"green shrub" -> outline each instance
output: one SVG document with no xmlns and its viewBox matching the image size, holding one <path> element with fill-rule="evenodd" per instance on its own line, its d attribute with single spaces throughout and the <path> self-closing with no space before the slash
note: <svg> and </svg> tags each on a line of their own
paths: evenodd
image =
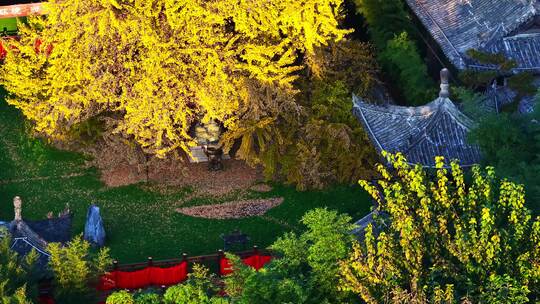
<svg viewBox="0 0 540 304">
<path fill-rule="evenodd" d="M 214 276 L 209 274 L 209 270 L 203 266 L 196 263 L 193 267 L 192 271 L 188 276 L 188 280 L 182 284 L 176 285 L 168 288 L 163 296 L 165 304 L 203 304 L 220 303 L 222 300 L 212 296 L 215 292 L 215 288 L 213 284 Z"/>
<path fill-rule="evenodd" d="M 182 284 L 174 286 L 168 288 L 164 296 L 164 302 L 167 304 L 201 304 L 210 303 L 210 299 L 208 295 L 206 290 L 202 290 L 193 285 L 189 284 Z"/>
<path fill-rule="evenodd" d="M 55 290 L 55 297 L 63 303 L 78 303 L 80 299 L 91 299 L 94 295 L 93 290 L 89 287 L 89 283 L 96 279 L 101 275 L 106 272 L 106 268 L 110 265 L 112 261 L 109 256 L 109 252 L 108 248 L 101 248 L 97 254 L 90 253 L 90 244 L 79 235 L 73 239 L 64 246 L 58 243 L 50 243 L 47 248 L 51 255 L 49 265 L 54 274 Z"/>
<path fill-rule="evenodd" d="M 125 290 L 121 290 L 113 293 L 107 297 L 106 304 L 158 304 L 162 303 L 162 297 L 156 293 L 152 292 L 147 292 L 136 294 L 134 295 Z"/>
<path fill-rule="evenodd" d="M 134 304 L 136 303 L 132 295 L 132 294 L 125 290 L 121 290 L 113 293 L 107 297 L 106 302 L 106 304 Z"/>
<path fill-rule="evenodd" d="M 476 128 L 471 131 L 470 135 L 470 139 L 479 146 L 483 154 L 483 162 L 487 165 L 494 166 L 502 176 L 525 185 L 527 196 L 527 203 L 535 212 L 540 213 L 540 153 L 540 123 L 540 109 L 538 106 L 535 113 L 524 115 L 514 115 L 507 113 L 488 115 L 479 120 Z"/>
<path fill-rule="evenodd" d="M 135 304 L 158 304 L 162 303 L 161 298 L 158 294 L 154 293 L 144 293 L 136 296 L 135 300 Z"/>
<path fill-rule="evenodd" d="M 256 271 L 242 264 L 239 258 L 230 257 L 235 269 L 234 273 L 225 278 L 226 293 L 232 297 L 234 303 L 249 304 L 278 303 L 293 303 L 297 304 L 308 303 L 355 303 L 354 299 L 349 297 L 348 293 L 340 291 L 337 287 L 339 282 L 338 274 L 339 270 L 338 262 L 346 257 L 353 240 L 350 231 L 353 227 L 348 216 L 324 209 L 315 209 L 306 213 L 300 221 L 308 228 L 299 235 L 295 233 L 288 233 L 278 239 L 271 247 L 279 257 L 260 270 Z"/>
</svg>

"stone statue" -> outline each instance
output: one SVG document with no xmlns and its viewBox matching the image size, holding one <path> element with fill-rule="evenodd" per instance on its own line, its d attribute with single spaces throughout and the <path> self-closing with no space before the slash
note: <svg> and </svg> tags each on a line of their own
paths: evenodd
<svg viewBox="0 0 540 304">
<path fill-rule="evenodd" d="M 87 213 L 87 217 L 85 225 L 84 235 L 84 239 L 88 241 L 94 245 L 100 247 L 104 246 L 105 242 L 106 233 L 104 228 L 103 221 L 100 215 L 100 211 L 99 207 L 94 204 L 92 204 L 89 208 Z"/>
<path fill-rule="evenodd" d="M 21 221 L 22 219 L 22 201 L 20 197 L 19 196 L 15 196 L 13 200 L 14 210 L 14 220 L 17 221 Z"/>
</svg>

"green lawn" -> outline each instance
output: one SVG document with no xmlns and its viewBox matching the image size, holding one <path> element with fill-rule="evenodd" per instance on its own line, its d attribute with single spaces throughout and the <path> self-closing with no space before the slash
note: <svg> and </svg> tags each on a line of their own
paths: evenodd
<svg viewBox="0 0 540 304">
<path fill-rule="evenodd" d="M 264 247 L 270 245 L 281 233 L 300 227 L 298 221 L 307 210 L 324 206 L 350 214 L 355 220 L 369 212 L 370 202 L 367 194 L 358 187 L 337 186 L 325 191 L 298 192 L 292 187 L 276 185 L 270 193 L 249 193 L 249 197 L 282 196 L 286 199 L 281 205 L 271 210 L 264 217 L 255 217 L 238 220 L 210 220 L 185 216 L 175 212 L 176 203 L 190 193 L 189 189 L 172 188 L 165 191 L 152 191 L 152 185 L 135 185 L 110 189 L 100 182 L 95 169 L 86 167 L 84 157 L 78 154 L 56 150 L 39 141 L 28 137 L 25 132 L 25 123 L 19 111 L 7 105 L 2 99 L 0 103 L 0 220 L 11 220 L 13 216 L 12 198 L 18 194 L 23 200 L 23 218 L 34 219 L 43 219 L 48 211 L 60 212 L 68 202 L 74 213 L 73 234 L 83 233 L 86 209 L 93 202 L 101 207 L 108 239 L 107 244 L 111 249 L 112 255 L 123 263 L 142 261 L 149 255 L 156 259 L 177 257 L 183 252 L 193 255 L 211 253 L 223 246 L 219 234 L 238 228 L 250 235 L 252 243 Z M 191 204 L 199 203 L 196 198 Z"/>
</svg>

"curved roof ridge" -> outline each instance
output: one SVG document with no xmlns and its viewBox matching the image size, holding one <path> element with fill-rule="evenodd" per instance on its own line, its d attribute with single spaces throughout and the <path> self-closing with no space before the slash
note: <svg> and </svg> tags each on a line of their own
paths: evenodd
<svg viewBox="0 0 540 304">
<path fill-rule="evenodd" d="M 439 101 L 439 106 L 436 113 L 429 118 L 430 120 L 426 126 L 423 132 L 428 134 L 433 128 L 437 127 L 437 123 L 440 122 L 440 118 L 442 117 L 442 113 L 445 113 L 449 115 L 454 119 L 456 123 L 464 128 L 469 132 L 474 126 L 474 121 L 469 118 L 459 110 L 449 98 L 445 98 L 439 97 L 434 101 Z M 405 147 L 404 151 L 408 153 L 420 143 L 426 139 L 420 135 L 418 138 Z"/>
<path fill-rule="evenodd" d="M 33 242 L 28 241 L 28 237 L 19 237 L 12 239 L 14 240 L 11 246 L 11 249 L 13 249 L 18 241 L 21 241 L 29 245 L 29 246 L 33 248 L 40 253 L 46 256 L 46 257 L 50 257 L 50 253 L 49 253 L 44 249 L 39 247 L 32 243 Z"/>
<path fill-rule="evenodd" d="M 436 113 L 429 118 L 429 121 L 423 131 L 424 135 L 425 134 L 432 130 L 431 129 L 435 127 L 439 117 L 441 117 L 441 111 L 442 107 L 438 107 Z M 424 136 L 418 136 L 406 146 L 403 150 L 406 154 L 411 150 L 417 145 L 424 140 Z M 436 100 L 442 99 L 444 98 L 439 98 Z"/>
<path fill-rule="evenodd" d="M 529 5 L 529 10 L 524 15 L 519 18 L 517 18 L 516 22 L 512 23 L 511 23 L 503 28 L 502 35 L 503 36 L 510 34 L 521 26 L 529 21 L 533 18 L 539 15 L 540 12 L 536 9 L 533 2 L 537 1 L 535 0 L 531 0 L 531 2 Z"/>
<path fill-rule="evenodd" d="M 443 38 L 439 43 L 444 43 L 451 49 L 455 56 L 455 57 L 446 52 L 443 46 L 443 51 L 444 55 L 448 58 L 450 62 L 461 68 L 465 68 L 466 64 L 462 53 L 461 54 L 454 44 L 449 38 L 448 36 L 437 21 L 432 15 L 423 5 L 419 0 L 406 0 L 410 7 L 413 11 L 417 11 L 416 15 L 418 18 L 424 25 L 428 31 L 435 40 L 437 40 L 435 32 L 437 33 Z M 429 23 L 433 24 L 435 26 L 430 28 Z"/>
<path fill-rule="evenodd" d="M 421 5 L 419 5 L 418 0 L 408 0 L 408 2 L 413 1 L 422 13 L 423 13 L 425 17 L 426 15 L 428 20 L 433 23 L 437 29 L 438 33 L 439 32 L 446 42 L 455 53 L 460 63 L 463 63 L 464 60 L 462 55 L 457 49 L 452 42 L 448 37 L 444 30 L 441 27 L 437 21 L 431 14 L 428 10 L 427 10 Z M 451 57 L 449 59 L 452 61 Z"/>
<path fill-rule="evenodd" d="M 442 101 L 442 107 L 446 109 L 447 110 L 446 112 L 452 116 L 458 123 L 468 130 L 470 130 L 475 127 L 476 123 L 470 118 L 460 111 L 450 99 L 446 98 Z"/>
<path fill-rule="evenodd" d="M 412 116 L 424 116 L 432 120 L 437 112 L 444 109 L 460 124 L 469 130 L 475 126 L 475 122 L 460 111 L 449 98 L 439 97 L 427 104 L 422 106 L 412 107 L 393 105 L 384 106 L 367 103 L 353 93 L 353 98 L 355 105 L 361 109 L 364 108 L 374 111 L 390 114 Z"/>
<path fill-rule="evenodd" d="M 422 106 L 410 107 L 406 106 L 392 105 L 383 105 L 371 104 L 364 101 L 359 97 L 353 94 L 353 99 L 355 104 L 362 108 L 368 108 L 369 110 L 398 115 L 415 116 L 424 116 L 433 115 L 437 111 L 440 106 L 440 102 L 438 98 L 429 103 Z"/>
<path fill-rule="evenodd" d="M 377 146 L 379 150 L 383 150 L 384 149 L 381 144 L 377 138 L 374 134 L 373 131 L 370 126 L 367 122 L 367 120 L 360 106 L 362 104 L 366 105 L 366 103 L 361 100 L 357 95 L 353 93 L 352 95 L 353 99 L 353 113 L 355 108 L 357 108 L 359 113 L 362 117 L 361 122 L 367 129 L 369 137 L 370 136 Z"/>
<path fill-rule="evenodd" d="M 410 142 L 415 141 L 418 135 L 424 132 L 425 126 L 430 124 L 433 118 L 439 110 L 442 104 L 440 98 L 438 98 L 423 106 L 411 107 L 392 105 L 386 105 L 386 106 L 367 103 L 353 93 L 353 103 L 354 101 L 353 111 L 357 113 L 368 134 L 379 150 L 393 151 L 395 149 L 403 150 L 410 146 Z M 394 139 L 384 138 L 380 138 L 380 129 L 373 129 L 373 118 L 374 114 L 380 117 L 384 116 L 388 117 L 401 118 L 404 127 L 410 131 L 399 135 L 400 139 L 396 139 L 396 136 L 390 136 Z M 423 127 L 410 127 L 409 120 L 413 124 L 420 123 Z M 397 142 L 399 146 L 394 146 Z"/>
<path fill-rule="evenodd" d="M 502 25 L 504 24 L 498 24 L 495 29 L 491 31 L 488 38 L 484 41 L 480 43 L 480 48 L 484 49 L 488 48 L 493 44 L 497 42 L 497 38 L 501 36 L 505 36 L 509 33 L 511 33 Z"/>
<path fill-rule="evenodd" d="M 35 248 L 40 248 L 40 250 L 46 252 L 46 247 L 47 249 L 48 242 L 46 241 L 40 236 L 30 227 L 22 220 L 18 221 L 14 220 L 11 225 L 11 228 L 14 233 L 14 239 L 22 239 L 31 246 Z"/>
<path fill-rule="evenodd" d="M 467 142 L 466 137 L 468 133 L 475 125 L 474 121 L 461 112 L 448 97 L 439 97 L 425 106 L 417 107 L 384 106 L 368 104 L 353 94 L 353 112 L 364 127 L 370 138 L 379 152 L 383 150 L 393 153 L 400 152 L 405 154 L 409 163 L 418 163 L 428 167 L 432 166 L 436 155 L 444 156 L 450 159 L 460 159 L 460 166 L 468 166 L 478 162 L 480 155 L 477 147 Z"/>
</svg>

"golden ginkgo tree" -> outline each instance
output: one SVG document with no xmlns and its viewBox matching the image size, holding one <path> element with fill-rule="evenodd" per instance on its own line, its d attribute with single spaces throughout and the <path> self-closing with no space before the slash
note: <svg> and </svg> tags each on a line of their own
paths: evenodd
<svg viewBox="0 0 540 304">
<path fill-rule="evenodd" d="M 297 92 L 294 83 L 299 74 L 308 64 L 302 59 L 313 55 L 317 48 L 342 39 L 349 31 L 339 27 L 341 0 L 67 0 L 52 0 L 46 3 L 46 17 L 29 17 L 29 23 L 20 27 L 20 40 L 7 42 L 11 47 L 0 69 L 0 81 L 9 93 L 7 101 L 21 110 L 26 117 L 34 122 L 36 131 L 47 137 L 57 140 L 67 139 L 70 130 L 76 125 L 92 119 L 100 121 L 108 132 L 116 133 L 136 142 L 147 152 L 161 156 L 178 149 L 188 150 L 195 142 L 188 132 L 195 122 L 220 121 L 232 136 L 224 137 L 232 139 L 252 135 L 258 125 L 277 120 L 276 116 L 284 107 L 292 112 L 301 110 L 292 98 Z M 259 97 L 270 95 L 280 98 L 267 103 Z"/>
</svg>

